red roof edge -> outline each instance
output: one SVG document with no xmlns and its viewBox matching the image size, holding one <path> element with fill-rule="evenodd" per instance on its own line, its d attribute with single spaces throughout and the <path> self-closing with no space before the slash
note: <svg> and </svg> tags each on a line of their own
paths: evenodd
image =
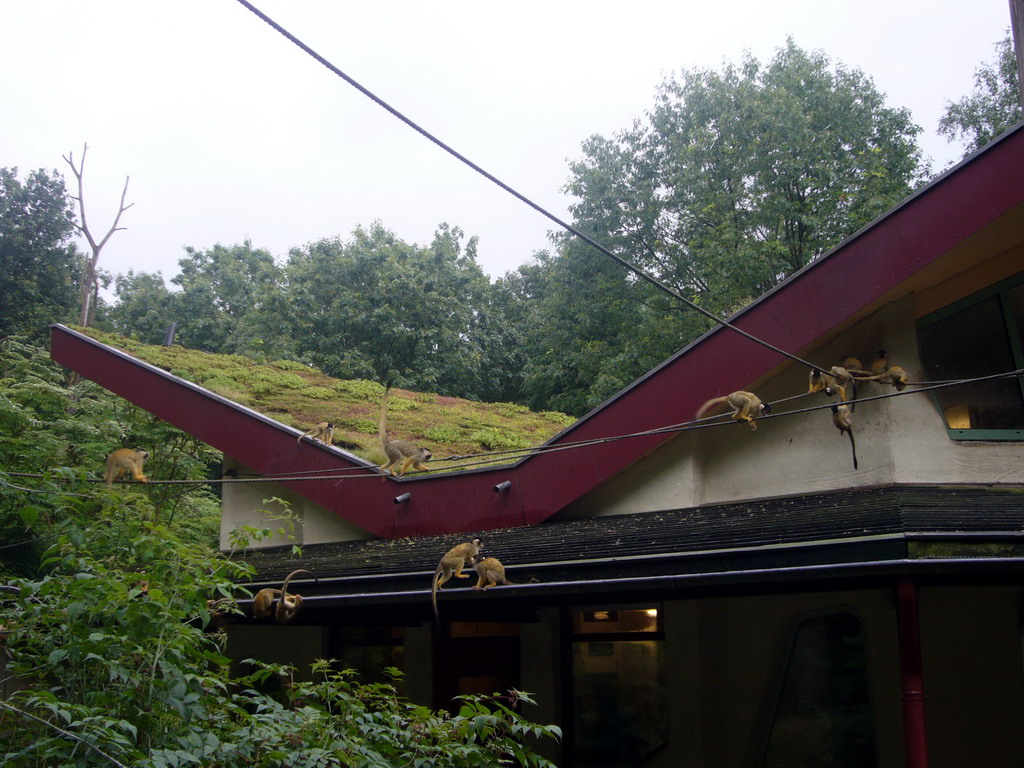
<svg viewBox="0 0 1024 768">
<path fill-rule="evenodd" d="M 550 517 L 667 440 L 671 435 L 646 436 L 535 455 L 514 465 L 487 470 L 421 475 L 399 480 L 379 475 L 362 460 L 346 452 L 309 443 L 296 444 L 297 431 L 63 326 L 52 327 L 51 354 L 53 359 L 265 475 L 312 472 L 332 475 L 329 479 L 279 481 L 290 489 L 379 537 L 394 537 L 462 533 L 535 524 Z M 919 190 L 895 208 L 776 287 L 731 319 L 736 326 L 785 350 L 800 351 L 1024 200 L 1024 123 Z M 548 442 L 558 444 L 613 437 L 690 421 L 703 401 L 749 385 L 781 363 L 779 355 L 729 330 L 718 327 L 691 344 Z M 510 489 L 496 494 L 493 486 L 511 480 Z M 409 492 L 409 500 L 395 504 L 396 496 Z"/>
</svg>

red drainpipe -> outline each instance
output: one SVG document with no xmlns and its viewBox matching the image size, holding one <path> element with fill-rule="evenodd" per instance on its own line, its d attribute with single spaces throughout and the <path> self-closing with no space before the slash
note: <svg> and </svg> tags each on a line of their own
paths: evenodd
<svg viewBox="0 0 1024 768">
<path fill-rule="evenodd" d="M 918 598 L 916 584 L 908 577 L 898 582 L 898 608 L 897 615 L 899 648 L 901 672 L 901 692 L 904 728 L 905 759 L 907 768 L 927 768 L 928 764 L 925 723 L 923 673 L 918 610 Z"/>
</svg>

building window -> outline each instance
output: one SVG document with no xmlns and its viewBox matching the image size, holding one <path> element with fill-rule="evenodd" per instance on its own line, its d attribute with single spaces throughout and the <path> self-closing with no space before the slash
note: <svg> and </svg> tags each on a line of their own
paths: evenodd
<svg viewBox="0 0 1024 768">
<path fill-rule="evenodd" d="M 866 656 L 861 622 L 853 613 L 843 612 L 809 618 L 800 624 L 793 639 L 762 765 L 767 768 L 868 768 L 876 764 Z"/>
<path fill-rule="evenodd" d="M 393 680 L 386 671 L 389 667 L 404 670 L 404 627 L 360 627 L 336 626 L 331 628 L 328 658 L 335 660 L 337 669 L 351 669 L 356 671 L 358 681 L 362 683 L 392 683 L 401 690 L 402 680 Z"/>
<path fill-rule="evenodd" d="M 463 703 L 456 697 L 474 695 L 490 695 L 520 688 L 521 662 L 520 636 L 522 627 L 519 623 L 483 621 L 479 622 L 453 621 L 448 625 L 448 637 L 442 642 L 435 645 L 434 668 L 434 705 L 456 713 Z"/>
<path fill-rule="evenodd" d="M 666 745 L 668 740 L 667 693 L 663 638 L 656 608 L 583 611 L 571 613 L 572 729 L 572 765 L 589 768 L 613 768 L 644 765 L 646 760 Z"/>
<path fill-rule="evenodd" d="M 918 323 L 919 350 L 927 381 L 941 381 L 982 377 L 1024 368 L 1024 272 L 923 318 Z M 1006 378 L 933 390 L 932 396 L 944 418 L 951 438 L 967 440 L 1024 440 L 1024 379 Z"/>
</svg>

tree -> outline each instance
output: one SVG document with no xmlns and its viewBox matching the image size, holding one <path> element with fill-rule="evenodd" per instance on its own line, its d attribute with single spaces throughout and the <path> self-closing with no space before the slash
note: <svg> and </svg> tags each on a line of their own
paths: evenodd
<svg viewBox="0 0 1024 768">
<path fill-rule="evenodd" d="M 739 65 L 727 64 L 719 71 L 695 68 L 663 81 L 648 117 L 612 138 L 593 136 L 583 146 L 583 157 L 572 164 L 567 190 L 578 198 L 572 209 L 575 226 L 708 311 L 727 317 L 904 198 L 926 174 L 908 110 L 885 107 L 884 97 L 861 71 L 834 64 L 822 52 L 806 52 L 789 40 L 765 66 L 748 54 Z M 543 376 L 532 376 L 530 402 L 536 403 L 540 379 L 559 381 L 556 390 L 567 395 L 566 387 L 597 386 L 569 411 L 577 414 L 625 382 L 620 373 L 662 360 L 706 328 L 707 323 L 618 268 L 609 272 L 575 245 L 566 245 L 544 272 L 555 284 L 545 290 L 543 324 L 557 331 L 537 344 L 548 349 Z M 568 407 L 550 393 L 539 397 L 551 407 Z M 582 317 L 579 333 L 565 327 L 566 318 Z M 601 309 L 607 312 L 603 322 L 587 316 Z M 635 352 L 640 339 L 648 346 L 640 355 Z"/>
<path fill-rule="evenodd" d="M 0 539 L 9 542 L 33 539 L 24 530 L 61 524 L 66 516 L 65 500 L 61 492 L 62 481 L 74 477 L 102 478 L 105 456 L 116 448 L 141 446 L 151 452 L 146 471 L 166 480 L 202 481 L 209 476 L 211 466 L 220 466 L 221 453 L 85 379 L 69 386 L 65 381 L 63 369 L 50 359 L 48 348 L 9 338 L 0 342 L 0 381 L 4 382 L 0 396 L 0 469 L 46 476 L 59 491 L 27 492 L 4 483 L 0 472 Z M 152 485 L 144 489 L 156 520 L 178 526 L 212 545 L 218 541 L 219 503 L 210 491 L 200 486 L 184 494 L 174 485 Z M 33 548 L 0 548 L 0 572 L 10 556 L 25 563 Z"/>
<path fill-rule="evenodd" d="M 0 168 L 0 312 L 0 339 L 17 333 L 39 338 L 44 334 L 49 323 L 73 319 L 78 289 L 77 279 L 84 259 L 71 242 L 74 232 L 72 205 L 67 195 L 63 179 L 58 173 L 39 170 L 30 173 L 24 182 L 19 181 L 16 168 Z"/>
<path fill-rule="evenodd" d="M 558 256 L 538 253 L 533 260 L 505 278 L 505 285 L 515 286 L 519 293 L 520 311 L 528 320 L 521 327 L 524 362 L 521 402 L 536 410 L 555 410 L 581 417 L 663 360 L 668 353 L 664 339 L 696 336 L 709 325 L 703 317 L 644 282 L 625 276 L 621 267 L 582 242 L 566 240 Z"/>
<path fill-rule="evenodd" d="M 125 336 L 133 336 L 148 344 L 158 344 L 162 342 L 171 323 L 184 316 L 178 310 L 179 297 L 168 289 L 160 273 L 135 272 L 130 269 L 127 274 L 117 275 L 114 281 L 116 302 L 107 312 L 101 327 Z"/>
<path fill-rule="evenodd" d="M 71 416 L 64 407 L 70 395 L 60 370 L 42 349 L 9 339 L 0 344 L 0 468 L 0 574 L 0 624 L 6 674 L 18 690 L 0 703 L 0 765 L 11 768 L 46 765 L 163 768 L 171 766 L 360 766 L 426 765 L 455 768 L 483 765 L 549 766 L 525 742 L 559 735 L 557 727 L 532 724 L 515 712 L 523 694 L 466 699 L 458 716 L 405 702 L 390 684 L 362 684 L 327 662 L 317 663 L 314 682 L 296 682 L 293 668 L 225 658 L 224 633 L 213 631 L 210 600 L 218 600 L 228 616 L 241 611 L 234 599 L 245 596 L 252 569 L 195 530 L 195 514 L 173 516 L 167 513 L 170 503 L 191 504 L 194 513 L 207 492 L 175 486 L 168 500 L 150 485 L 107 486 L 93 481 L 114 435 L 141 445 L 159 445 L 157 477 L 200 479 L 204 476 L 199 446 L 177 443 L 173 429 L 139 416 L 138 410 L 87 381 L 77 385 L 79 406 Z M 36 475 L 13 477 L 10 470 Z"/>
<path fill-rule="evenodd" d="M 95 311 L 95 305 L 98 297 L 97 267 L 102 249 L 114 233 L 125 228 L 117 226 L 121 215 L 134 204 L 125 205 L 125 198 L 128 186 L 128 176 L 123 187 L 118 212 L 108 232 L 100 240 L 96 240 L 88 224 L 84 199 L 84 181 L 83 177 L 85 157 L 88 146 L 84 145 L 81 159 L 77 168 L 70 152 L 64 159 L 70 167 L 77 181 L 78 194 L 72 198 L 78 202 L 79 210 L 79 221 L 74 225 L 86 238 L 90 246 L 91 256 L 87 258 L 80 282 L 80 305 L 79 326 L 91 326 Z"/>
<path fill-rule="evenodd" d="M 285 273 L 268 250 L 253 247 L 251 241 L 247 240 L 240 245 L 228 246 L 217 244 L 205 251 L 186 246 L 186 256 L 179 260 L 180 273 L 171 280 L 182 289 L 175 301 L 180 342 L 188 346 L 212 352 L 245 354 L 260 359 L 289 357 L 292 349 L 285 293 Z"/>
<path fill-rule="evenodd" d="M 975 70 L 973 91 L 956 102 L 947 102 L 945 113 L 939 122 L 938 132 L 952 142 L 962 138 L 967 141 L 965 157 L 980 148 L 1022 119 L 1017 61 L 1011 37 L 1008 33 L 1003 40 L 995 44 L 996 62 L 985 63 Z"/>
<path fill-rule="evenodd" d="M 386 386 L 404 386 L 432 392 L 443 386 L 448 394 L 457 394 L 458 387 L 479 364 L 480 351 L 470 333 L 474 321 L 472 303 L 487 280 L 475 260 L 475 239 L 462 249 L 462 231 L 442 223 L 429 249 L 405 243 L 376 221 L 368 230 L 357 226 L 348 242 L 327 238 L 290 252 L 287 271 L 294 337 L 298 352 L 323 371 L 333 376 L 372 379 Z"/>
</svg>

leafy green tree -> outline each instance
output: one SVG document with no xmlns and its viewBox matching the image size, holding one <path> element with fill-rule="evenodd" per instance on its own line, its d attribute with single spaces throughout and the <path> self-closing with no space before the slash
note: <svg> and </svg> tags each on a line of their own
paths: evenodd
<svg viewBox="0 0 1024 768">
<path fill-rule="evenodd" d="M 0 343 L 0 540 L 10 543 L 33 540 L 31 531 L 39 527 L 60 526 L 67 516 L 60 494 L 36 489 L 38 483 L 60 483 L 62 478 L 97 482 L 102 477 L 106 454 L 119 447 L 143 447 L 151 453 L 145 470 L 157 479 L 203 481 L 220 461 L 220 454 L 187 434 L 168 425 L 85 379 L 68 387 L 62 369 L 50 359 L 47 349 L 11 337 Z M 154 484 L 143 491 L 153 506 L 155 518 L 187 535 L 212 544 L 218 540 L 219 504 L 211 492 L 199 486 L 183 493 L 181 487 Z M 31 543 L 25 547 L 0 548 L 0 571 L 4 563 L 21 572 L 34 570 L 40 549 Z M 4 481 L 3 472 L 27 473 L 30 479 Z"/>
<path fill-rule="evenodd" d="M 885 107 L 884 97 L 861 71 L 833 65 L 822 52 L 804 52 L 790 40 L 765 67 L 748 54 L 740 66 L 726 65 L 721 72 L 695 68 L 663 83 L 647 125 L 638 124 L 611 141 L 594 136 L 584 147 L 584 159 L 573 164 L 569 190 L 581 199 L 574 209 L 577 221 L 608 239 L 650 273 L 716 312 L 733 312 L 904 198 L 925 174 L 916 138 L 921 130 L 911 122 L 908 110 Z"/>
<path fill-rule="evenodd" d="M 456 716 L 401 700 L 392 684 L 362 684 L 323 661 L 315 667 L 316 682 L 294 682 L 294 669 L 239 660 L 240 674 L 224 654 L 225 633 L 212 631 L 215 623 L 240 611 L 234 599 L 253 572 L 247 565 L 198 543 L 186 543 L 171 529 L 154 522 L 155 510 L 144 495 L 118 488 L 90 490 L 66 476 L 43 481 L 33 492 L 51 494 L 65 513 L 61 525 L 53 527 L 39 572 L 28 577 L 7 579 L 0 593 L 0 615 L 8 672 L 18 679 L 17 691 L 0 705 L 0 764 L 13 768 L 47 765 L 164 768 L 175 766 L 318 766 L 322 767 L 424 765 L 458 768 L 485 765 L 550 766 L 525 743 L 529 740 L 560 736 L 557 727 L 532 724 L 514 710 L 528 696 L 514 692 L 505 697 L 467 699 Z"/>
<path fill-rule="evenodd" d="M 581 417 L 662 361 L 667 354 L 664 337 L 696 336 L 707 327 L 707 320 L 648 284 L 624 278 L 622 268 L 586 244 L 566 240 L 558 257 L 540 252 L 533 261 L 506 276 L 506 283 L 516 283 L 520 291 L 519 303 L 529 321 L 522 326 L 523 380 L 520 401 L 536 410 L 557 410 Z"/>
<path fill-rule="evenodd" d="M 171 323 L 182 317 L 179 309 L 180 297 L 168 289 L 161 273 L 134 272 L 130 270 L 127 274 L 117 275 L 114 281 L 116 302 L 105 314 L 102 322 L 98 324 L 101 329 L 115 332 L 125 336 L 133 336 L 148 344 L 158 344 L 162 342 Z"/>
<path fill-rule="evenodd" d="M 727 317 L 904 198 L 926 174 L 908 110 L 886 107 L 884 97 L 862 71 L 833 64 L 822 52 L 806 52 L 789 40 L 765 66 L 748 53 L 739 65 L 727 64 L 720 70 L 692 69 L 665 80 L 647 117 L 610 139 L 595 135 L 583 144 L 583 158 L 573 163 L 567 188 L 578 200 L 572 207 L 575 226 L 708 311 Z M 547 285 L 540 305 L 542 333 L 533 342 L 526 394 L 530 403 L 580 414 L 706 329 L 708 324 L 622 269 L 600 266 L 600 258 L 566 242 L 557 258 L 541 266 Z M 578 318 L 578 332 L 570 324 Z"/>
<path fill-rule="evenodd" d="M 325 661 L 316 665 L 315 682 L 294 682 L 295 670 L 283 666 L 229 661 L 216 623 L 239 610 L 235 601 L 253 570 L 229 554 L 220 553 L 190 525 L 167 513 L 169 501 L 151 487 L 96 483 L 106 451 L 120 442 L 155 446 L 153 477 L 187 477 L 203 466 L 170 427 L 142 419 L 137 410 L 86 381 L 75 386 L 78 408 L 68 415 L 69 389 L 44 349 L 7 338 L 0 347 L 0 537 L 6 544 L 0 552 L 0 615 L 7 674 L 17 679 L 17 692 L 0 703 L 0 764 L 14 768 L 42 766 L 129 766 L 142 768 L 264 766 L 363 766 L 426 765 L 455 768 L 484 765 L 549 766 L 526 743 L 559 735 L 558 728 L 531 723 L 515 711 L 524 694 L 466 699 L 457 716 L 410 704 L 388 684 L 363 685 Z M 221 600 L 213 617 L 210 600 Z"/>
<path fill-rule="evenodd" d="M 952 142 L 962 138 L 967 142 L 965 157 L 977 150 L 1022 119 L 1018 72 L 1012 36 L 1008 35 L 996 45 L 996 61 L 982 64 L 974 73 L 974 91 L 955 102 L 947 103 L 945 113 L 939 122 L 938 132 Z"/>
<path fill-rule="evenodd" d="M 228 247 L 217 244 L 205 251 L 186 246 L 186 256 L 179 261 L 180 273 L 170 281 L 182 288 L 175 301 L 180 344 L 210 352 L 243 354 L 262 359 L 291 357 L 291 341 L 288 330 L 284 285 L 284 272 L 267 250 L 255 248 L 248 239 L 241 244 Z"/>
<path fill-rule="evenodd" d="M 348 378 L 368 378 L 384 384 L 434 391 L 442 387 L 453 395 L 479 363 L 479 347 L 470 335 L 474 320 L 472 305 L 488 281 L 475 261 L 475 239 L 462 249 L 462 231 L 442 224 L 429 249 L 407 244 L 377 222 L 368 229 L 358 227 L 347 242 L 336 238 L 321 240 L 291 252 L 287 269 L 293 331 L 298 352 L 327 374 Z"/>
<path fill-rule="evenodd" d="M 534 316 L 527 296 L 521 293 L 523 282 L 519 277 L 520 272 L 512 272 L 488 285 L 473 309 L 471 337 L 479 347 L 480 358 L 471 383 L 460 389 L 461 396 L 485 402 L 523 402 L 524 368 L 528 361 L 527 339 Z"/>
<path fill-rule="evenodd" d="M 27 334 L 37 338 L 43 338 L 50 323 L 68 321 L 75 317 L 78 298 L 77 281 L 85 262 L 71 241 L 74 234 L 73 209 L 62 178 L 56 171 L 50 172 L 41 169 L 30 173 L 24 181 L 19 181 L 16 168 L 0 168 L 0 305 L 0 338 L 15 334 Z"/>
</svg>

